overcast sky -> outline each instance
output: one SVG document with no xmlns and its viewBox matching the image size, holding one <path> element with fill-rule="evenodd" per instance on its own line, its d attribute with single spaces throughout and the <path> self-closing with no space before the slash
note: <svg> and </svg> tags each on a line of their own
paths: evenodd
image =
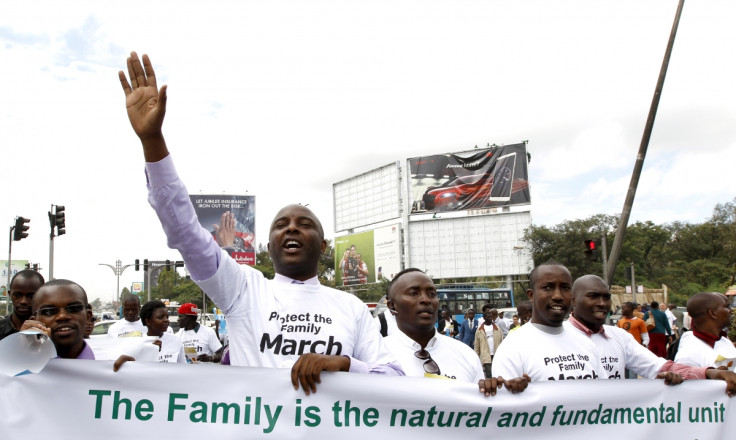
<svg viewBox="0 0 736 440">
<path fill-rule="evenodd" d="M 322 219 L 329 239 L 333 237 L 332 184 L 397 160 L 528 140 L 533 223 L 549 225 L 598 213 L 615 214 L 621 211 L 677 5 L 677 0 L 401 1 L 301 0 L 216 2 L 162 1 L 119 3 L 94 1 L 4 2 L 0 5 L 0 128 L 6 189 L 0 208 L 0 217 L 9 229 L 16 215 L 32 219 L 29 238 L 13 244 L 13 258 L 39 262 L 48 275 L 49 227 L 46 213 L 53 203 L 67 206 L 67 234 L 55 240 L 55 277 L 72 279 L 85 286 L 91 298 L 112 299 L 116 276 L 100 263 L 181 258 L 167 247 L 159 223 L 147 203 L 141 146 L 129 125 L 117 74 L 131 50 L 150 55 L 161 84 L 168 84 L 168 108 L 164 129 L 175 163 L 190 192 L 256 195 L 258 243 L 266 243 L 269 222 L 279 207 L 292 202 L 307 203 Z M 710 216 L 713 206 L 734 199 L 733 168 L 736 161 L 735 2 L 731 0 L 691 0 L 686 2 L 631 220 L 703 222 Z M 121 287 L 143 278 L 130 267 L 121 278 Z"/>
</svg>

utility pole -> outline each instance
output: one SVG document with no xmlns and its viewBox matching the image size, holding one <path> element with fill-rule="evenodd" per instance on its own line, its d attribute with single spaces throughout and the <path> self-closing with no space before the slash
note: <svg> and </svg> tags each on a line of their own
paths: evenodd
<svg viewBox="0 0 736 440">
<path fill-rule="evenodd" d="M 608 274 L 607 284 L 611 284 L 615 268 L 618 262 L 637 188 L 653 127 L 659 103 L 663 88 L 665 78 L 674 43 L 680 18 L 684 4 L 684 0 L 679 0 L 678 6 L 672 28 L 665 54 L 661 67 L 659 77 L 656 85 L 644 131 L 641 141 L 625 202 L 612 248 L 607 270 Z"/>
</svg>

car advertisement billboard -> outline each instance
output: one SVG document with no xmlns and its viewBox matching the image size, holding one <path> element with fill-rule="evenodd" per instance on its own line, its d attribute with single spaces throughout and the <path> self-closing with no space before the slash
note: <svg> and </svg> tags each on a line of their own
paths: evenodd
<svg viewBox="0 0 736 440">
<path fill-rule="evenodd" d="M 416 214 L 426 212 L 453 211 L 530 203 L 530 197 L 527 166 L 526 143 L 520 143 L 506 146 L 497 146 L 460 153 L 443 154 L 409 159 L 409 177 L 411 192 L 411 213 Z"/>
<path fill-rule="evenodd" d="M 390 280 L 393 276 L 401 270 L 401 254 L 400 225 L 396 224 L 368 231 L 335 238 L 334 244 L 336 257 L 335 261 L 336 285 L 348 286 L 379 282 L 385 278 Z"/>
<path fill-rule="evenodd" d="M 231 195 L 189 195 L 193 204 L 200 223 L 204 228 L 210 231 L 217 242 L 224 249 L 240 264 L 255 265 L 255 196 Z M 226 211 L 233 212 L 235 220 L 235 229 L 234 234 L 225 233 L 225 229 L 221 229 L 221 217 Z"/>
</svg>

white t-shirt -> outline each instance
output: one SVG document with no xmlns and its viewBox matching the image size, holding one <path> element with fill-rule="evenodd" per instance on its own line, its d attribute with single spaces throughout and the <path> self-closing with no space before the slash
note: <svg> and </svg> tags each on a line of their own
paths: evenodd
<svg viewBox="0 0 736 440">
<path fill-rule="evenodd" d="M 177 335 L 183 344 L 185 355 L 191 359 L 195 359 L 201 355 L 205 354 L 211 356 L 222 347 L 222 345 L 214 330 L 203 325 L 199 325 L 197 328 L 190 330 L 180 329 Z"/>
<path fill-rule="evenodd" d="M 275 368 L 291 368 L 302 353 L 316 353 L 334 355 L 345 355 L 363 362 L 384 365 L 394 363 L 394 358 L 385 346 L 378 325 L 363 302 L 351 294 L 317 284 L 291 284 L 277 280 L 268 280 L 258 271 L 249 267 L 239 265 L 222 250 L 220 265 L 212 278 L 198 283 L 227 317 L 230 346 L 231 365 L 270 367 Z M 357 363 L 351 362 L 351 371 L 356 371 Z M 367 370 L 373 371 L 371 366 L 365 366 Z"/>
<path fill-rule="evenodd" d="M 599 361 L 599 356 L 594 343 L 587 337 L 578 332 L 567 331 L 564 326 L 559 328 L 560 334 L 551 334 L 544 331 L 532 323 L 528 323 L 517 330 L 509 333 L 496 350 L 492 365 L 492 375 L 496 377 L 500 376 L 506 379 L 512 379 L 527 374 L 534 381 L 585 379 L 595 379 L 607 377 L 604 373 Z"/>
<path fill-rule="evenodd" d="M 671 310 L 667 309 L 666 311 L 665 309 L 665 315 L 666 315 L 670 325 L 670 328 L 672 328 L 676 325 L 676 321 L 677 319 Z"/>
<path fill-rule="evenodd" d="M 729 370 L 734 371 L 736 360 L 736 348 L 729 339 L 722 337 L 715 343 L 713 348 L 698 338 L 691 332 L 686 332 L 681 336 L 677 353 L 675 358 L 675 362 L 698 367 L 713 367 L 726 366 Z"/>
<path fill-rule="evenodd" d="M 496 350 L 493 332 L 493 326 L 491 325 L 487 325 L 489 326 L 484 326 L 484 328 L 489 349 L 489 353 L 492 357 L 495 353 L 495 349 Z"/>
<path fill-rule="evenodd" d="M 485 377 L 483 369 L 479 358 L 473 350 L 465 344 L 452 338 L 445 337 L 441 334 L 436 332 L 425 348 L 438 366 L 442 376 L 466 382 L 476 383 Z M 414 353 L 422 349 L 419 344 L 399 330 L 383 339 L 388 348 L 399 361 L 407 376 L 425 377 L 425 371 L 423 366 L 426 361 L 416 357 Z"/>
<path fill-rule="evenodd" d="M 180 338 L 172 333 L 164 332 L 161 337 L 161 348 L 158 355 L 158 362 L 171 363 L 187 363 L 184 350 L 184 346 Z"/>
<path fill-rule="evenodd" d="M 140 318 L 134 322 L 130 322 L 125 319 L 120 320 L 111 325 L 108 330 L 108 337 L 116 338 L 129 337 L 144 337 L 147 333 L 147 328 L 142 323 Z"/>
<path fill-rule="evenodd" d="M 625 372 L 626 368 L 645 378 L 655 379 L 662 366 L 666 363 L 666 359 L 657 356 L 640 344 L 636 340 L 631 334 L 620 328 L 614 326 L 604 325 L 604 331 L 607 337 L 599 333 L 593 335 L 589 338 L 595 343 L 600 357 L 601 365 L 609 379 L 626 379 Z M 589 337 L 567 321 L 563 324 L 568 332 L 577 332 L 585 337 Z"/>
</svg>

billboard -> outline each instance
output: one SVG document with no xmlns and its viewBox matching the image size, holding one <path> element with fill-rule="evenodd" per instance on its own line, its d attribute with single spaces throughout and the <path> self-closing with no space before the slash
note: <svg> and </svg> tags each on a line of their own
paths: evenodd
<svg viewBox="0 0 736 440">
<path fill-rule="evenodd" d="M 409 248 L 407 265 L 425 270 L 434 278 L 448 278 L 526 274 L 534 267 L 530 248 L 523 240 L 524 232 L 531 224 L 531 214 L 527 212 L 495 214 L 410 222 L 408 234 Z"/>
<path fill-rule="evenodd" d="M 11 278 L 18 272 L 22 270 L 26 269 L 26 265 L 28 264 L 28 260 L 12 260 L 10 265 L 8 265 L 8 260 L 0 260 L 0 265 L 2 268 L 2 273 L 0 274 L 2 281 L 0 284 L 6 284 L 9 278 Z"/>
<path fill-rule="evenodd" d="M 334 213 L 335 232 L 348 230 L 353 228 L 365 226 L 399 218 L 401 214 L 401 190 L 400 186 L 401 176 L 399 163 L 398 161 L 334 184 L 333 185 Z"/>
<path fill-rule="evenodd" d="M 212 233 L 216 241 L 240 264 L 255 265 L 255 196 L 225 195 L 189 195 L 201 225 Z M 233 212 L 235 219 L 235 234 L 231 237 L 218 237 L 217 230 L 220 226 L 221 216 L 227 211 Z"/>
<path fill-rule="evenodd" d="M 530 204 L 530 197 L 527 166 L 526 143 L 473 150 L 469 152 L 437 155 L 408 159 L 411 206 L 411 213 L 466 210 L 486 208 L 505 205 Z"/>
<path fill-rule="evenodd" d="M 356 285 L 379 282 L 384 278 L 390 279 L 401 270 L 401 229 L 399 224 L 388 226 L 368 231 L 335 238 L 335 263 L 336 285 Z"/>
</svg>

